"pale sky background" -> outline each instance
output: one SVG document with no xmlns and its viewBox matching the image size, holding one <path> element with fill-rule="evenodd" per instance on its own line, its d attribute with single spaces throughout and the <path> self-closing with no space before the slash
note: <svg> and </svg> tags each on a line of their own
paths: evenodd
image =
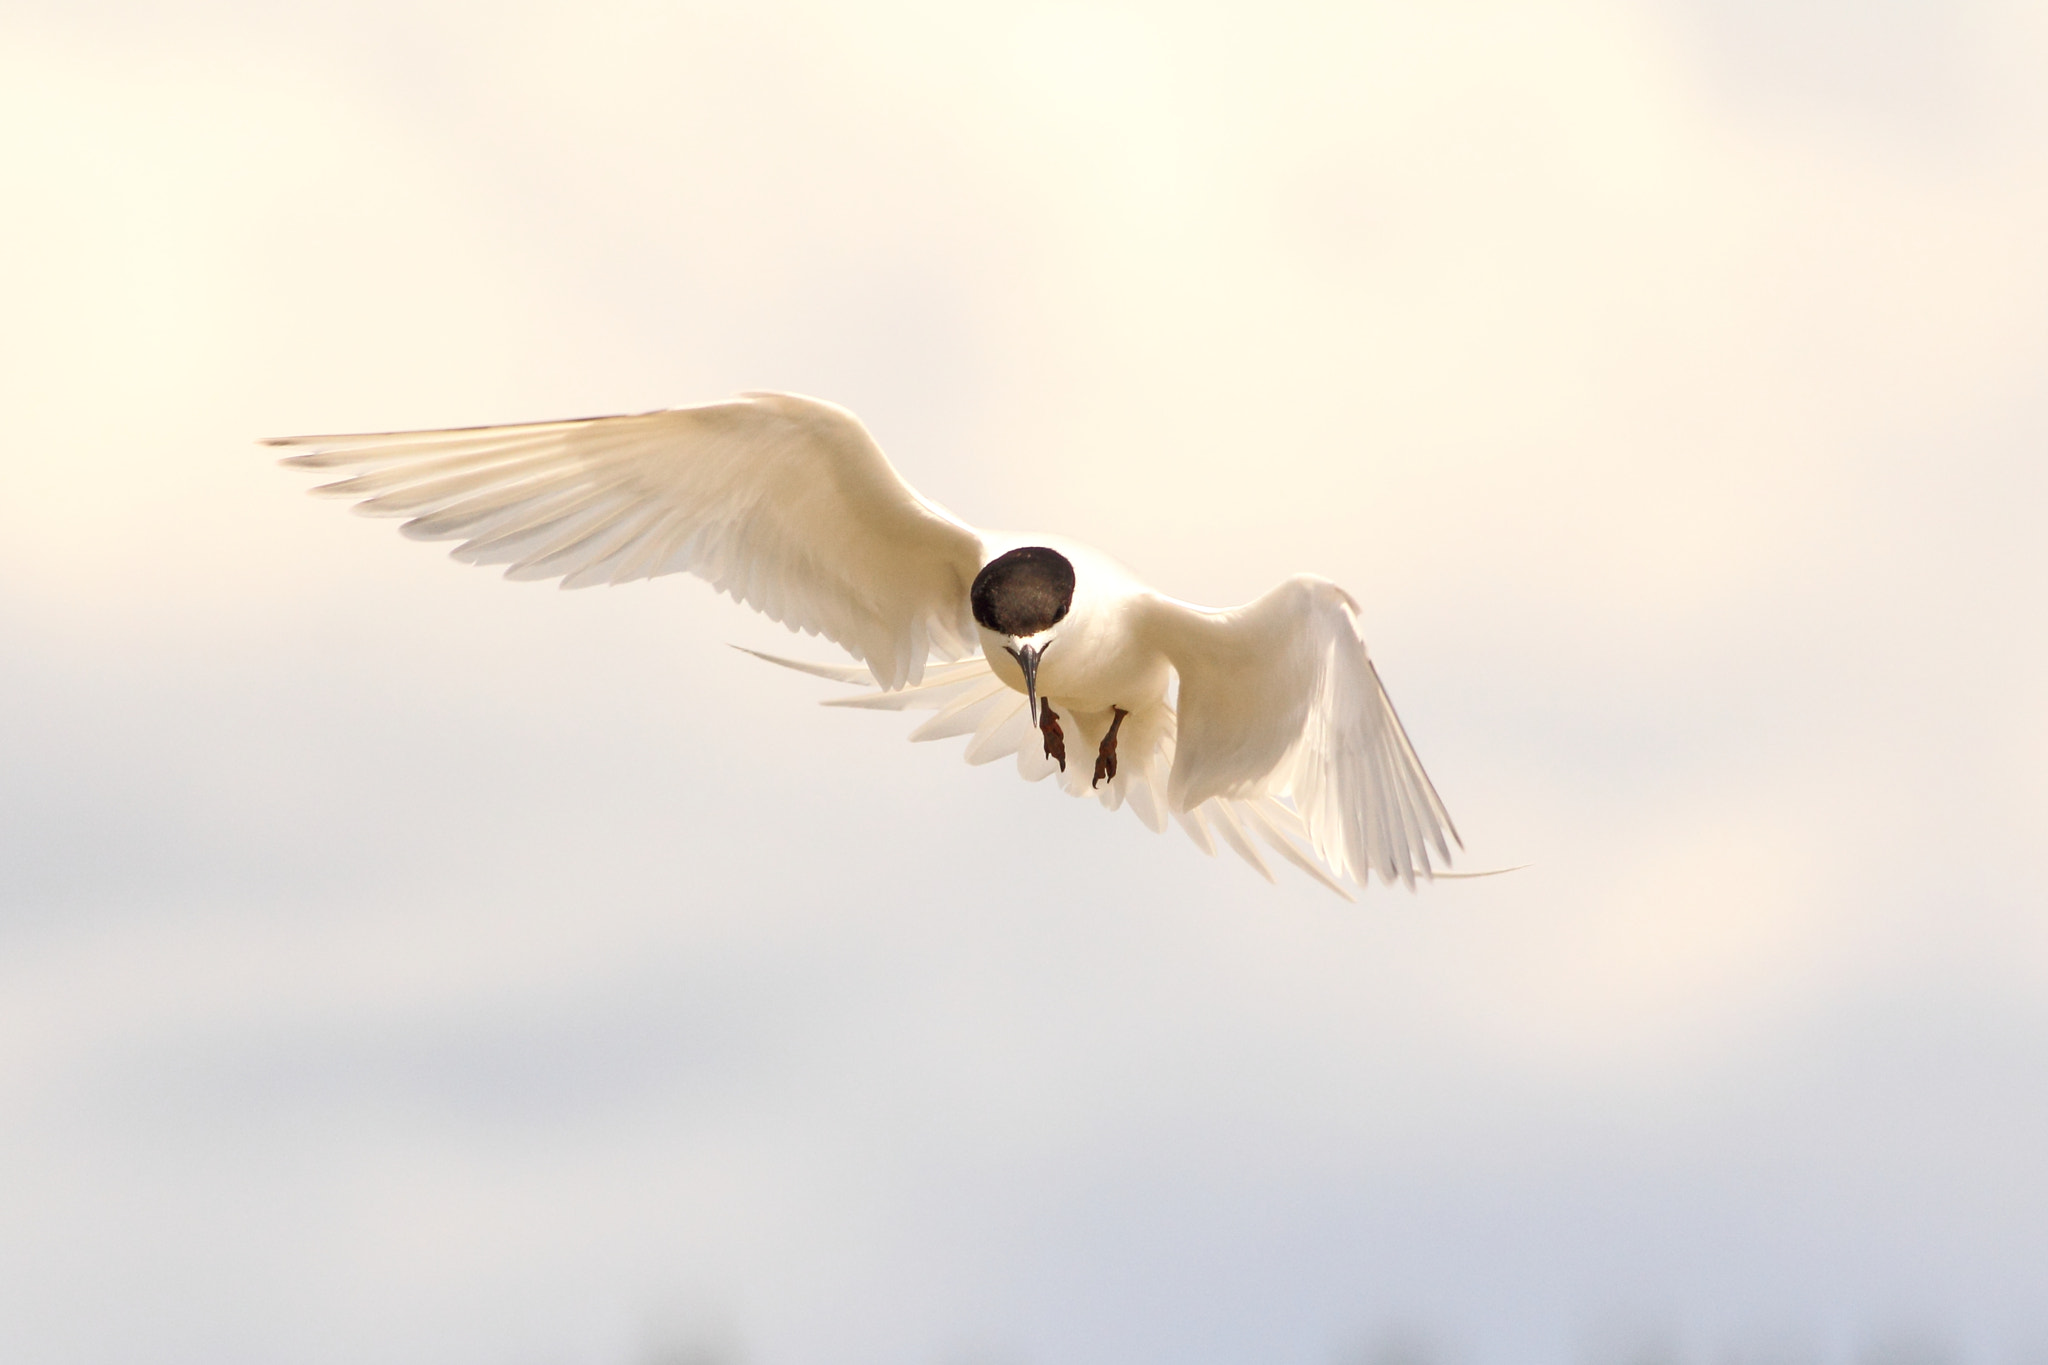
<svg viewBox="0 0 2048 1365">
<path fill-rule="evenodd" d="M 2048 11 L 2035 0 L 1411 0 L 1305 5 L 187 3 L 0 0 L 0 1359 L 61 1365 L 1925 1365 L 2048 1361 L 2048 475 Z M 757 665 L 726 642 L 830 656 L 683 579 L 574 594 L 502 582 L 319 501 L 252 442 L 262 435 L 539 419 L 710 400 L 749 386 L 807 391 L 855 408 L 918 487 L 976 523 L 1057 530 L 1102 546 L 1175 595 L 1227 604 L 1305 569 L 1348 585 L 1395 699 L 1479 866 L 1533 862 L 1514 876 L 1340 903 L 1297 875 L 1270 888 L 1243 867 L 906 735 L 902 718 L 817 709 L 831 685 Z"/>
</svg>

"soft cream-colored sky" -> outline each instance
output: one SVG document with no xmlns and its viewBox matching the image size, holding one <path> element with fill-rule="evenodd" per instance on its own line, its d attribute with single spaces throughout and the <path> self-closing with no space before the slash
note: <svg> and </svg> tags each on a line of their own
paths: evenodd
<svg viewBox="0 0 2048 1365">
<path fill-rule="evenodd" d="M 2048 815 L 2040 452 L 2048 432 L 2048 23 L 2022 4 L 1704 1 L 1296 5 L 40 5 L 0 9 L 0 366 L 11 415 L 0 502 L 0 1347 L 41 1361 L 635 1361 L 686 1348 L 759 1361 L 1343 1361 L 1385 1356 L 1399 1328 L 1471 1362 L 1764 1352 L 1845 1359 L 1920 1348 L 2012 1361 L 2048 1341 L 2037 1288 L 2048 1259 L 2048 933 L 2036 832 Z M 750 386 L 806 390 L 854 407 L 921 490 L 978 523 L 1057 530 L 1104 546 L 1177 595 L 1226 603 L 1309 569 L 1358 594 L 1382 670 L 1480 865 L 1533 861 L 1516 876 L 1340 905 L 930 747 L 722 647 L 789 640 L 686 581 L 575 595 L 504 584 L 315 501 L 251 443 L 261 434 L 519 420 L 699 401 Z"/>
</svg>

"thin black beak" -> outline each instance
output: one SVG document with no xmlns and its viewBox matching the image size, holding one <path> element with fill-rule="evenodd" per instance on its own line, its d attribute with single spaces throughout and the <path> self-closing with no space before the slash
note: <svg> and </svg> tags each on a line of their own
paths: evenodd
<svg viewBox="0 0 2048 1365">
<path fill-rule="evenodd" d="M 1020 650 L 1006 646 L 1006 650 L 1017 660 L 1025 680 L 1030 720 L 1035 727 L 1039 724 L 1039 705 L 1036 693 L 1036 678 L 1039 664 L 1043 651 L 1041 647 L 1025 646 Z"/>
</svg>

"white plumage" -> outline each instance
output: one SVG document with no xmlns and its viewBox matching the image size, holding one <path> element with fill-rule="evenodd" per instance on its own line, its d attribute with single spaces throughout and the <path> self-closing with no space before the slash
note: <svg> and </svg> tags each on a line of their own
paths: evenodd
<svg viewBox="0 0 2048 1365">
<path fill-rule="evenodd" d="M 317 492 L 357 499 L 360 513 L 404 518 L 407 536 L 457 541 L 454 557 L 572 588 L 688 571 L 793 629 L 827 637 L 865 666 L 853 668 L 762 658 L 845 683 L 871 683 L 879 690 L 827 704 L 936 712 L 910 738 L 967 737 L 970 763 L 1014 756 L 1027 780 L 1059 774 L 1067 791 L 1130 807 L 1155 831 L 1175 819 L 1206 852 L 1222 841 L 1271 879 L 1261 845 L 1347 897 L 1346 882 L 1441 877 L 1457 832 L 1410 744 L 1365 648 L 1352 599 L 1333 583 L 1304 574 L 1239 608 L 1209 611 L 1156 593 L 1107 556 L 1060 538 L 978 532 L 908 487 L 854 415 L 829 404 L 788 394 L 752 393 L 731 401 L 628 416 L 446 431 L 284 438 L 289 464 L 350 472 Z M 977 620 L 969 592 L 986 566 L 1020 547 L 1046 547 L 1071 564 L 1071 596 L 1056 624 L 1022 638 Z M 1042 715 L 1033 715 L 1018 649 L 1033 656 Z M 1035 718 L 1065 734 L 1064 774 Z M 1094 759 L 1120 710 L 1106 781 Z"/>
</svg>

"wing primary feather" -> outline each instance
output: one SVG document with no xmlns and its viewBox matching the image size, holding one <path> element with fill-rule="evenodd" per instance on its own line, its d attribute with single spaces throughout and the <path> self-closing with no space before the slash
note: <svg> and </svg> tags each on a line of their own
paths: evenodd
<svg viewBox="0 0 2048 1365">
<path fill-rule="evenodd" d="M 1230 848 L 1248 863 L 1269 883 L 1276 881 L 1273 873 L 1243 830 L 1229 800 L 1225 798 L 1213 798 L 1204 805 L 1213 808 L 1216 819 L 1216 832 Z"/>
<path fill-rule="evenodd" d="M 313 492 L 333 496 L 371 495 L 363 502 L 365 516 L 406 516 L 412 509 L 447 504 L 490 488 L 542 492 L 545 488 L 591 477 L 595 471 L 583 463 L 561 464 L 559 441 L 548 439 L 507 445 L 430 463 L 395 464 L 316 488 Z"/>
<path fill-rule="evenodd" d="M 1214 840 L 1204 820 L 1203 807 L 1197 807 L 1191 810 L 1176 810 L 1172 812 L 1174 818 L 1181 826 L 1198 849 L 1206 855 L 1214 857 L 1217 851 Z"/>
<path fill-rule="evenodd" d="M 1407 864 L 1405 842 L 1396 838 L 1394 826 L 1394 798 L 1392 774 L 1387 767 L 1382 749 L 1374 742 L 1361 745 L 1369 779 L 1370 794 L 1366 803 L 1371 813 L 1375 846 L 1372 860 L 1384 883 L 1390 884 L 1398 878 L 1412 889 L 1414 876 Z"/>
<path fill-rule="evenodd" d="M 1155 833 L 1163 833 L 1167 826 L 1167 818 L 1163 803 L 1160 799 L 1156 787 L 1147 774 L 1145 778 L 1133 778 L 1126 789 L 1127 803 L 1144 825 Z"/>
<path fill-rule="evenodd" d="M 614 584 L 621 584 L 652 577 L 674 534 L 674 524 L 678 520 L 673 513 L 663 512 L 643 534 L 639 542 L 630 548 L 630 553 L 621 554 L 608 582 Z"/>
<path fill-rule="evenodd" d="M 418 510 L 400 531 L 410 538 L 424 540 L 447 539 L 462 536 L 481 538 L 537 523 L 563 510 L 558 498 L 586 489 L 589 480 L 581 475 L 541 483 L 530 482 L 511 487 L 499 485 L 474 494 L 439 503 L 415 503 L 412 509 L 376 498 L 357 505 L 356 512 L 370 516 L 407 515 L 409 510 Z"/>
<path fill-rule="evenodd" d="M 542 506 L 523 504 L 508 510 L 506 517 L 487 534 L 469 536 L 457 547 L 455 554 L 468 563 L 530 563 L 584 533 L 594 524 L 630 506 L 613 490 L 579 491 L 578 495 Z M 448 539 L 461 532 L 442 534 L 412 533 L 415 539 Z"/>
<path fill-rule="evenodd" d="M 929 669 L 922 684 L 893 691 L 874 691 L 857 697 L 828 699 L 822 703 L 827 706 L 890 710 L 937 709 L 947 704 L 959 689 L 978 686 L 981 680 L 991 677 L 982 658 L 974 658 Z M 870 669 L 845 669 L 848 674 L 858 674 L 846 680 L 877 686 Z"/>
<path fill-rule="evenodd" d="M 579 544 L 550 557 L 550 562 L 560 569 L 569 569 L 561 578 L 562 589 L 576 589 L 611 583 L 620 558 L 633 552 L 650 526 L 665 514 L 658 508 L 633 508 L 606 527 L 595 529 Z M 568 560 L 573 552 L 579 563 L 571 569 Z"/>
<path fill-rule="evenodd" d="M 1268 798 L 1258 801 L 1245 803 L 1247 819 L 1266 842 L 1286 859 L 1321 885 L 1348 901 L 1355 901 L 1353 894 L 1300 849 L 1277 824 L 1270 811 L 1284 809 Z"/>
<path fill-rule="evenodd" d="M 1374 743 L 1381 755 L 1382 765 L 1390 775 L 1389 799 L 1395 810 L 1405 859 L 1425 877 L 1433 874 L 1427 841 L 1430 823 L 1416 801 L 1412 778 L 1391 742 L 1386 714 L 1383 707 L 1376 707 L 1381 720 L 1374 736 Z"/>
<path fill-rule="evenodd" d="M 1464 847 L 1455 825 L 1413 747 L 1390 694 L 1385 688 L 1375 666 L 1368 656 L 1367 665 L 1392 725 L 1392 730 L 1406 759 L 1427 795 L 1430 806 L 1437 819 L 1460 849 Z M 1448 861 L 1450 855 L 1446 848 L 1445 856 Z"/>
<path fill-rule="evenodd" d="M 814 663 L 789 659 L 738 645 L 731 645 L 736 651 L 784 668 L 837 682 L 855 685 L 872 685 L 872 676 L 865 667 Z M 833 699 L 825 704 L 846 704 L 845 700 Z"/>
<path fill-rule="evenodd" d="M 978 766 L 1015 753 L 1030 730 L 1025 698 L 1017 696 L 1014 707 L 1005 712 L 1001 707 L 994 708 L 967 747 L 964 756 L 967 763 Z"/>
<path fill-rule="evenodd" d="M 1432 841 L 1436 844 L 1443 861 L 1449 863 L 1448 851 L 1441 848 L 1442 840 L 1439 823 L 1427 808 L 1418 786 L 1414 769 L 1404 761 L 1405 756 L 1389 737 L 1385 742 L 1389 752 L 1389 762 L 1395 769 L 1399 780 L 1397 793 L 1404 811 L 1414 860 L 1423 875 L 1433 878 L 1437 872 L 1436 860 L 1431 857 Z"/>
<path fill-rule="evenodd" d="M 634 515 L 634 505 L 608 493 L 603 500 L 587 505 L 572 518 L 552 518 L 524 533 L 499 537 L 486 553 L 493 554 L 516 553 L 505 574 L 514 581 L 533 581 L 562 576 L 566 561 L 593 541 L 599 541 Z"/>
<path fill-rule="evenodd" d="M 985 685 L 968 691 L 945 706 L 910 733 L 909 738 L 912 742 L 936 740 L 978 732 L 991 704 L 1000 699 L 1001 694 L 1008 691 L 1000 681 L 991 676 Z"/>
<path fill-rule="evenodd" d="M 311 435 L 263 438 L 260 443 L 272 447 L 314 446 L 316 453 L 346 447 L 353 457 L 440 447 L 496 436 L 546 432 L 559 433 L 596 424 L 660 418 L 690 409 L 659 409 L 641 413 L 497 425 L 483 425 L 410 431 Z M 698 408 L 722 406 L 713 402 Z"/>
</svg>

